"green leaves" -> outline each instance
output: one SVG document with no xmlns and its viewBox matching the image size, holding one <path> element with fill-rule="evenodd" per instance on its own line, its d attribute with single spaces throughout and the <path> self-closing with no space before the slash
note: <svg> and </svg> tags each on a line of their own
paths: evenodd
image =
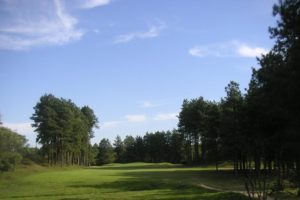
<svg viewBox="0 0 300 200">
<path fill-rule="evenodd" d="M 97 164 L 100 165 L 106 164 L 114 162 L 115 158 L 115 157 L 114 153 L 113 148 L 109 140 L 107 139 L 102 139 L 99 144 L 99 150 L 97 158 Z"/>
<path fill-rule="evenodd" d="M 15 166 L 22 160 L 22 156 L 21 154 L 25 145 L 26 141 L 25 137 L 18 134 L 5 127 L 0 127 L 0 172 L 2 172 L 14 169 Z"/>
<path fill-rule="evenodd" d="M 205 162 L 206 158 L 207 145 L 209 144 L 210 148 L 214 150 L 211 151 L 216 151 L 216 145 L 217 147 L 216 141 L 219 136 L 219 125 L 220 113 L 219 104 L 213 101 L 207 101 L 202 97 L 197 98 L 189 100 L 184 100 L 181 111 L 179 115 L 179 130 L 185 135 L 187 142 L 188 147 L 192 142 L 194 145 L 194 153 L 193 162 L 199 162 L 199 152 L 198 148 L 199 144 L 199 138 L 201 141 L 201 150 L 202 162 Z M 193 148 L 189 148 L 189 154 L 192 154 L 191 149 Z"/>
<path fill-rule="evenodd" d="M 87 106 L 80 108 L 74 104 L 71 100 L 67 100 L 62 98 L 57 98 L 51 94 L 47 94 L 42 96 L 34 108 L 34 112 L 31 118 L 34 122 L 32 125 L 37 133 L 37 141 L 41 144 L 43 149 L 47 152 L 47 156 L 50 163 L 57 163 L 59 156 L 60 158 L 60 162 L 69 164 L 74 162 L 75 156 L 79 161 L 81 158 L 83 164 L 87 164 L 88 160 L 87 156 L 89 149 L 90 138 L 93 138 L 93 128 L 97 127 L 98 120 L 93 111 Z M 66 158 L 71 156 L 72 158 Z M 67 157 L 64 159 L 63 156 Z"/>
</svg>

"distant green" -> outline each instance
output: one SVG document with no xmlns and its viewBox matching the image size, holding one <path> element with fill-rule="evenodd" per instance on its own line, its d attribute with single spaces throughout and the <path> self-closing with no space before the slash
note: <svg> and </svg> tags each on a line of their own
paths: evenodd
<svg viewBox="0 0 300 200">
<path fill-rule="evenodd" d="M 155 164 L 139 163 L 133 163 L 131 164 L 111 164 L 100 167 L 80 168 L 75 167 L 61 168 L 48 168 L 35 165 L 31 165 L 26 168 L 22 167 L 15 172 L 0 175 L 0 199 L 22 199 L 27 200 L 32 199 L 79 200 L 98 199 L 102 200 L 121 199 L 139 199 L 143 200 L 152 199 L 180 200 L 184 199 L 195 200 L 222 200 L 247 199 L 242 195 L 229 192 L 220 192 L 202 188 L 200 184 L 227 190 L 243 190 L 243 181 L 238 179 L 227 170 L 216 172 L 210 168 L 188 167 L 166 163 Z"/>
</svg>

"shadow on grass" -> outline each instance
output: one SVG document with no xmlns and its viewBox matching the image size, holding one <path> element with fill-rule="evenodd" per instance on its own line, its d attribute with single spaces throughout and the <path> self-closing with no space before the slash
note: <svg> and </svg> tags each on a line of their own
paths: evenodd
<svg viewBox="0 0 300 200">
<path fill-rule="evenodd" d="M 65 200 L 86 200 L 89 198 L 83 198 L 77 197 L 79 198 L 74 197 L 70 198 L 66 197 L 61 198 L 59 197 L 65 196 L 69 196 L 69 194 L 65 194 L 61 193 L 62 194 L 44 194 L 28 195 L 21 195 L 8 197 L 11 199 L 17 199 L 32 198 L 36 199 L 43 198 L 49 198 L 47 197 L 51 198 L 55 197 L 56 199 Z"/>
<path fill-rule="evenodd" d="M 89 169 L 93 169 L 100 170 L 98 169 L 113 170 L 135 170 L 152 169 L 165 169 L 182 168 L 186 168 L 186 166 L 179 164 L 160 163 L 146 164 L 138 164 L 132 163 L 132 165 L 128 164 L 106 165 L 102 166 L 98 166 L 87 168 Z"/>
<path fill-rule="evenodd" d="M 217 178 L 221 181 L 225 181 L 232 173 L 224 171 L 217 174 L 213 171 L 193 171 L 181 169 L 182 170 L 174 171 L 125 171 L 120 173 L 120 175 L 125 177 L 117 181 L 107 182 L 101 182 L 93 184 L 75 184 L 68 186 L 74 188 L 91 188 L 104 191 L 104 193 L 131 192 L 136 196 L 141 195 L 139 199 L 168 199 L 173 200 L 186 199 L 197 200 L 195 199 L 212 200 L 244 200 L 247 198 L 243 195 L 227 192 L 222 192 L 205 189 L 200 187 L 197 183 L 197 179 L 200 174 L 202 178 L 212 179 L 213 178 Z"/>
<path fill-rule="evenodd" d="M 85 188 L 104 189 L 105 193 L 126 192 L 134 192 L 134 196 L 136 196 L 136 199 L 157 199 L 180 200 L 184 199 L 195 200 L 241 200 L 246 200 L 246 197 L 238 194 L 221 192 L 217 192 L 210 190 L 204 189 L 199 187 L 178 182 L 169 183 L 165 182 L 166 183 L 143 180 L 128 179 L 126 180 L 100 184 L 80 185 L 75 185 L 69 186 L 75 188 Z M 122 197 L 119 198 L 122 199 Z"/>
<path fill-rule="evenodd" d="M 68 187 L 79 188 L 86 188 L 103 189 L 107 189 L 121 191 L 140 191 L 151 190 L 170 189 L 168 190 L 188 189 L 195 188 L 190 185 L 187 185 L 179 182 L 177 183 L 170 183 L 166 182 L 149 180 L 145 179 L 139 179 L 129 178 L 124 180 L 111 182 L 96 184 L 87 184 L 75 185 L 71 185 Z"/>
</svg>

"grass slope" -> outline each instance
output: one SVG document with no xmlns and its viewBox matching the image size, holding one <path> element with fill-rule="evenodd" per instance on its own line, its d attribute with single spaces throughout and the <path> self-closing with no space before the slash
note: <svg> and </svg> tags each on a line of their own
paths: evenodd
<svg viewBox="0 0 300 200">
<path fill-rule="evenodd" d="M 141 199 L 145 200 L 150 199 L 182 200 L 182 199 L 197 200 L 201 199 L 206 200 L 238 200 L 246 199 L 244 196 L 228 192 L 219 192 L 206 189 L 199 186 L 203 184 L 218 188 L 232 190 L 239 190 L 243 189 L 243 185 L 242 180 L 239 180 L 232 176 L 229 171 L 224 170 L 217 173 L 210 168 L 184 167 L 180 165 L 174 165 L 167 163 L 154 164 L 140 163 L 133 163 L 131 164 L 113 164 L 100 167 L 82 168 L 44 168 L 37 166 L 31 166 L 28 168 L 23 168 L 19 169 L 14 173 L 3 174 L 0 180 L 0 199 L 22 199 L 26 200 L 35 199 L 54 199 L 65 200 L 112 199 Z"/>
</svg>

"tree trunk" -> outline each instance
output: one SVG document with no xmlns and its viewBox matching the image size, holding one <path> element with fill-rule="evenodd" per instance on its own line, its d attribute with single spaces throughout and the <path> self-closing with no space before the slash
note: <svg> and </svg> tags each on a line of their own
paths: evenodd
<svg viewBox="0 0 300 200">
<path fill-rule="evenodd" d="M 242 168 L 243 172 L 247 171 L 246 170 L 246 159 L 247 161 L 246 156 L 243 156 L 243 160 L 242 163 L 243 161 Z"/>
<path fill-rule="evenodd" d="M 261 163 L 260 158 L 257 154 L 255 157 L 255 171 L 258 173 L 260 170 L 260 166 L 261 164 L 260 161 Z"/>
<path fill-rule="evenodd" d="M 197 163 L 199 162 L 199 140 L 198 135 L 196 132 L 194 135 L 194 155 L 195 153 L 194 158 L 194 162 Z"/>
<path fill-rule="evenodd" d="M 63 142 L 61 142 L 61 153 L 60 151 L 61 157 L 61 167 L 63 167 Z"/>
</svg>

